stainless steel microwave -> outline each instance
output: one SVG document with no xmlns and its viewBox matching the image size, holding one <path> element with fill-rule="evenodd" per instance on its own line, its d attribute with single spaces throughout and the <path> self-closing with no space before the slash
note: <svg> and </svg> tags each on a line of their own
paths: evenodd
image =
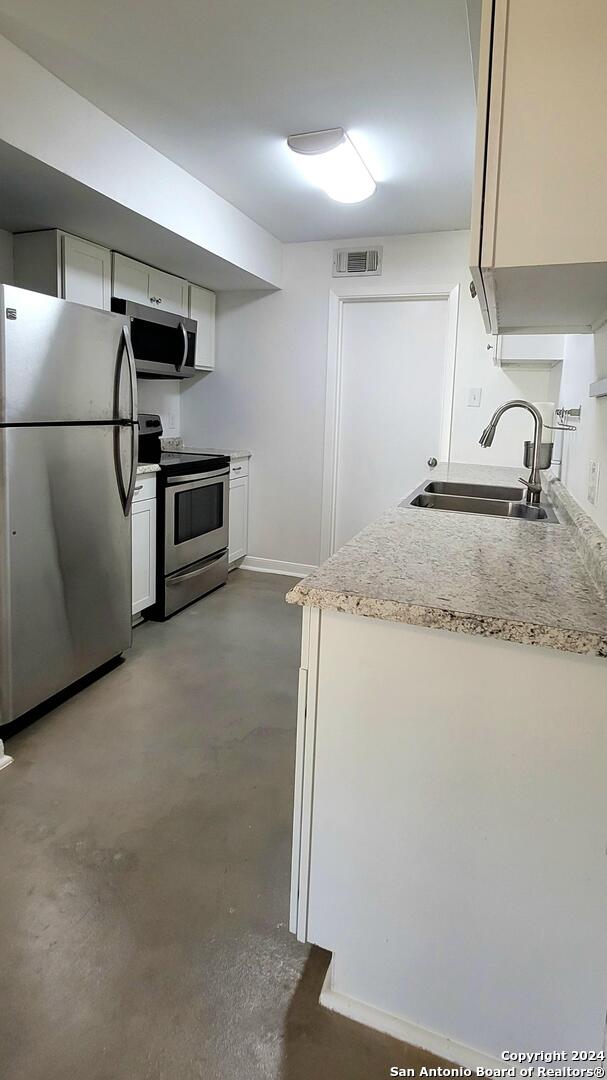
<svg viewBox="0 0 607 1080">
<path fill-rule="evenodd" d="M 195 358 L 197 321 L 181 315 L 156 309 L 114 296 L 111 302 L 112 311 L 125 315 L 130 321 L 130 332 L 137 373 L 152 378 L 188 378 L 195 374 Z"/>
</svg>

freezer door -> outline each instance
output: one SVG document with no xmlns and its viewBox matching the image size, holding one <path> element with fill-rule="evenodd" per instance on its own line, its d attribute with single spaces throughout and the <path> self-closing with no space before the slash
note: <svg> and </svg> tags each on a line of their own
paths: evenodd
<svg viewBox="0 0 607 1080">
<path fill-rule="evenodd" d="M 90 422 L 137 418 L 135 367 L 130 346 L 128 321 L 122 316 L 10 286 L 2 286 L 2 304 L 0 324 L 0 424 Z"/>
<path fill-rule="evenodd" d="M 130 429 L 95 425 L 88 426 L 0 428 L 0 689 L 0 723 L 12 720 L 128 648 L 131 642 L 131 528 L 116 474 L 114 434 L 117 429 L 121 440 L 119 456 L 124 478 L 130 474 Z"/>
</svg>

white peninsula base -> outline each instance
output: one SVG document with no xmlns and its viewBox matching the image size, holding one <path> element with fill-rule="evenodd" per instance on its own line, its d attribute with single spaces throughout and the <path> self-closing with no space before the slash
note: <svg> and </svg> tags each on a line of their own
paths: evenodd
<svg viewBox="0 0 607 1080">
<path fill-rule="evenodd" d="M 466 1066 L 499 1062 L 502 1050 L 602 1050 L 607 1002 L 607 660 L 304 606 L 298 718 L 291 912 L 291 928 L 300 940 L 318 944 L 334 954 L 322 1001 L 332 1008 Z"/>
</svg>

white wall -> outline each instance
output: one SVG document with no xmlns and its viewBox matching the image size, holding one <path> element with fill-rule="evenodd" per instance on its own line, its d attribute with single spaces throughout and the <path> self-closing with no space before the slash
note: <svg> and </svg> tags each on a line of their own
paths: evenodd
<svg viewBox="0 0 607 1080">
<path fill-rule="evenodd" d="M 217 194 L 136 136 L 66 85 L 4 37 L 0 36 L 0 68 L 3 78 L 0 99 L 0 139 L 133 211 L 272 284 L 280 285 L 282 246 L 278 240 Z"/>
<path fill-rule="evenodd" d="M 13 258 L 13 239 L 12 234 L 0 229 L 0 283 L 9 284 L 13 282 L 14 273 Z"/>
<path fill-rule="evenodd" d="M 564 440 L 562 479 L 572 495 L 603 531 L 607 534 L 607 398 L 597 399 L 590 397 L 588 392 L 590 383 L 607 376 L 607 326 L 594 335 L 569 335 L 566 340 L 560 396 L 560 404 L 567 408 L 582 405 L 582 415 L 576 432 L 565 433 Z M 599 479 L 598 502 L 594 507 L 587 498 L 589 464 L 591 459 L 597 460 L 604 473 Z"/>
<path fill-rule="evenodd" d="M 142 413 L 156 413 L 160 415 L 163 428 L 163 436 L 172 437 L 179 435 L 181 431 L 181 413 L 180 380 L 162 380 L 138 378 L 138 410 Z"/>
<path fill-rule="evenodd" d="M 247 291 L 218 296 L 216 371 L 182 389 L 182 428 L 185 439 L 195 445 L 240 446 L 252 450 L 250 499 L 249 548 L 251 556 L 308 565 L 319 563 L 328 311 L 333 243 L 321 242 L 284 245 L 283 291 L 264 295 Z M 371 282 L 393 288 L 461 285 L 452 452 L 452 460 L 520 465 L 523 440 L 531 436 L 531 418 L 513 411 L 504 418 L 490 451 L 478 446 L 479 435 L 496 406 L 514 396 L 549 401 L 549 374 L 519 371 L 509 374 L 494 367 L 485 345 L 493 340 L 485 334 L 477 301 L 470 299 L 468 259 L 469 233 L 463 231 L 378 238 L 384 247 L 383 276 Z M 466 407 L 467 389 L 472 386 L 483 388 L 481 408 Z M 360 280 L 361 293 L 368 283 Z"/>
</svg>

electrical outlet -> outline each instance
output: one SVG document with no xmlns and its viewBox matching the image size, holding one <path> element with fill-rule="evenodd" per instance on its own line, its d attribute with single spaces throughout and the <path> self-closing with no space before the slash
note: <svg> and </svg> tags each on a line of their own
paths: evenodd
<svg viewBox="0 0 607 1080">
<path fill-rule="evenodd" d="M 599 475 L 600 468 L 598 460 L 590 460 L 588 474 L 588 484 L 587 497 L 589 502 L 593 505 L 597 506 L 598 497 Z"/>
<path fill-rule="evenodd" d="M 480 407 L 482 394 L 482 387 L 475 387 L 473 388 L 469 388 L 468 391 L 467 403 L 468 407 Z"/>
</svg>

